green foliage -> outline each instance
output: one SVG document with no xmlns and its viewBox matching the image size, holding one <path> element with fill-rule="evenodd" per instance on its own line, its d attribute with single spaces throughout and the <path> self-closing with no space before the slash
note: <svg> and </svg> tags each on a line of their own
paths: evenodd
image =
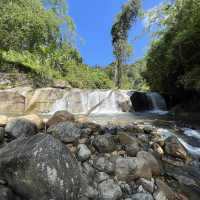
<svg viewBox="0 0 200 200">
<path fill-rule="evenodd" d="M 173 4 L 169 4 L 167 8 L 165 4 L 165 13 L 167 13 L 166 17 L 160 20 L 161 28 L 158 35 L 157 39 L 153 42 L 148 54 L 147 59 L 147 70 L 144 75 L 152 89 L 171 95 L 178 97 L 179 96 L 189 92 L 200 92 L 200 45 L 199 47 L 200 41 L 200 0 L 176 0 Z"/>
<path fill-rule="evenodd" d="M 68 69 L 67 67 L 68 72 L 66 78 L 72 87 L 79 88 L 89 88 L 93 89 L 97 88 L 101 89 L 112 88 L 113 86 L 113 82 L 111 81 L 106 73 L 100 69 L 94 68 L 89 67 L 85 65 L 81 65 L 79 66 L 68 66 Z"/>
<path fill-rule="evenodd" d="M 59 26 L 60 22 L 59 20 L 52 11 L 46 11 L 38 0 L 19 0 L 15 1 L 7 0 L 2 0 L 0 3 L 0 48 L 4 50 L 29 50 L 31 51 L 38 48 L 39 45 L 47 45 L 51 43 L 57 43 L 61 36 L 59 30 Z"/>
<path fill-rule="evenodd" d="M 44 57 L 41 57 L 41 54 L 33 54 L 28 51 L 24 51 L 20 53 L 11 50 L 9 51 L 5 51 L 1 52 L 1 56 L 3 60 L 12 65 L 9 66 L 24 72 L 28 72 L 30 76 L 34 79 L 34 86 L 38 87 L 39 86 L 43 86 L 46 84 L 51 84 L 55 80 L 64 80 L 68 82 L 72 87 L 79 88 L 110 88 L 113 86 L 111 81 L 105 72 L 104 73 L 101 69 L 91 68 L 81 63 L 77 63 L 80 61 L 71 60 L 67 57 L 67 62 L 65 62 L 66 57 L 61 57 L 57 54 L 61 54 L 63 52 L 53 52 L 55 53 L 50 60 L 47 56 L 45 60 Z M 62 69 L 51 65 L 56 63 L 62 65 Z"/>
<path fill-rule="evenodd" d="M 140 60 L 133 64 L 130 64 L 124 65 L 124 72 L 122 77 L 122 81 L 121 88 L 124 89 L 130 89 L 138 91 L 145 91 L 149 90 L 149 88 L 143 76 L 141 75 L 145 72 L 146 68 L 146 62 L 143 58 L 143 60 Z M 113 63 L 104 69 L 110 79 L 112 79 L 114 75 L 115 65 L 115 63 Z"/>
<path fill-rule="evenodd" d="M 102 69 L 92 68 L 83 64 L 82 58 L 77 50 L 72 46 L 71 38 L 69 34 L 75 31 L 75 27 L 73 21 L 67 11 L 67 5 L 65 0 L 0 0 L 0 70 L 3 72 L 16 72 L 14 71 L 25 73 L 33 80 L 33 85 L 36 87 L 41 87 L 51 85 L 56 80 L 63 80 L 68 82 L 72 87 L 83 88 L 111 88 L 113 85 L 107 74 Z M 67 24 L 66 32 L 61 32 L 60 27 Z"/>
<path fill-rule="evenodd" d="M 122 66 L 126 59 L 131 55 L 132 49 L 130 45 L 129 45 L 127 41 L 128 37 L 128 32 L 136 18 L 138 14 L 139 6 L 139 0 L 128 0 L 128 2 L 123 6 L 122 10 L 118 15 L 116 20 L 112 27 L 111 34 L 112 34 L 112 38 L 113 52 L 115 56 L 117 61 L 115 62 L 117 63 L 115 72 L 116 86 L 120 88 L 121 86 L 122 70 Z"/>
<path fill-rule="evenodd" d="M 146 62 L 143 58 L 143 60 L 140 60 L 133 64 L 127 66 L 126 73 L 127 79 L 127 83 L 131 84 L 130 85 L 129 88 L 130 88 L 137 91 L 145 91 L 149 90 L 149 87 L 148 87 L 146 82 L 143 76 L 142 75 L 146 69 Z"/>
</svg>

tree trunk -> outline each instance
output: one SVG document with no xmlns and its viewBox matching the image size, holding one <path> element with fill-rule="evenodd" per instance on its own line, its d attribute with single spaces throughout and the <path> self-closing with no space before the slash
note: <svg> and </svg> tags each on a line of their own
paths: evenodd
<svg viewBox="0 0 200 200">
<path fill-rule="evenodd" d="M 115 85 L 119 90 L 121 88 L 122 84 L 122 62 L 119 60 L 118 60 L 115 67 Z"/>
</svg>

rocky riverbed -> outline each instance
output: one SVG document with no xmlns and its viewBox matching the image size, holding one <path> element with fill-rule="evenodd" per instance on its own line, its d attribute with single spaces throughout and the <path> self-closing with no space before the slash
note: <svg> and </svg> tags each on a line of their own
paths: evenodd
<svg viewBox="0 0 200 200">
<path fill-rule="evenodd" d="M 83 116 L 78 118 L 65 111 L 58 111 L 46 121 L 37 115 L 31 115 L 10 119 L 5 116 L 0 116 L 0 200 L 88 200 L 92 199 L 97 200 L 199 200 L 200 194 L 200 166 L 199 157 L 188 151 L 178 139 L 174 136 L 162 137 L 166 135 L 165 130 L 139 122 L 131 122 L 125 125 L 107 124 L 101 125 L 92 122 Z"/>
</svg>

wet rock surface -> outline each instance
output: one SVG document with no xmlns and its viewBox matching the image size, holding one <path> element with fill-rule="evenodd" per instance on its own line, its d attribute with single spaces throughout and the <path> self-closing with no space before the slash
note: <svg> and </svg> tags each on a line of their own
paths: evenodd
<svg viewBox="0 0 200 200">
<path fill-rule="evenodd" d="M 42 129 L 40 134 L 35 124 L 20 118 L 5 126 L 0 127 L 0 200 L 94 200 L 199 200 L 200 193 L 200 173 L 199 175 L 200 164 L 199 160 L 194 158 L 190 158 L 188 152 L 176 138 L 170 137 L 163 139 L 159 134 L 159 130 L 155 128 L 135 123 L 123 126 L 118 126 L 110 124 L 102 126 L 86 121 L 81 122 L 57 120 L 55 124 L 49 126 L 47 130 Z"/>
<path fill-rule="evenodd" d="M 183 145 L 179 142 L 177 138 L 172 136 L 172 137 L 167 138 L 165 141 L 165 151 L 167 154 L 172 156 L 175 157 L 186 160 L 188 156 L 187 152 Z"/>
</svg>

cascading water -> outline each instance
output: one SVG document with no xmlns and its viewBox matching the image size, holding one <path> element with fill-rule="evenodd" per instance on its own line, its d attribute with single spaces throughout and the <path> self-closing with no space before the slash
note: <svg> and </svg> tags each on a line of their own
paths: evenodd
<svg viewBox="0 0 200 200">
<path fill-rule="evenodd" d="M 166 103 L 164 99 L 159 93 L 154 92 L 150 92 L 146 94 L 147 98 L 151 105 L 151 109 L 152 108 L 150 112 L 156 113 L 159 114 L 166 114 L 167 112 L 167 108 Z"/>
<path fill-rule="evenodd" d="M 67 91 L 63 97 L 63 98 L 56 101 L 53 106 L 50 113 L 55 113 L 56 111 L 63 110 L 67 110 L 72 113 L 77 114 L 109 114 L 118 113 L 122 112 L 122 108 L 120 107 L 120 103 L 123 102 L 127 103 L 127 104 L 131 105 L 130 98 L 128 91 L 124 91 L 102 90 L 94 90 L 92 91 L 88 90 L 84 90 L 72 89 L 74 90 Z"/>
</svg>

